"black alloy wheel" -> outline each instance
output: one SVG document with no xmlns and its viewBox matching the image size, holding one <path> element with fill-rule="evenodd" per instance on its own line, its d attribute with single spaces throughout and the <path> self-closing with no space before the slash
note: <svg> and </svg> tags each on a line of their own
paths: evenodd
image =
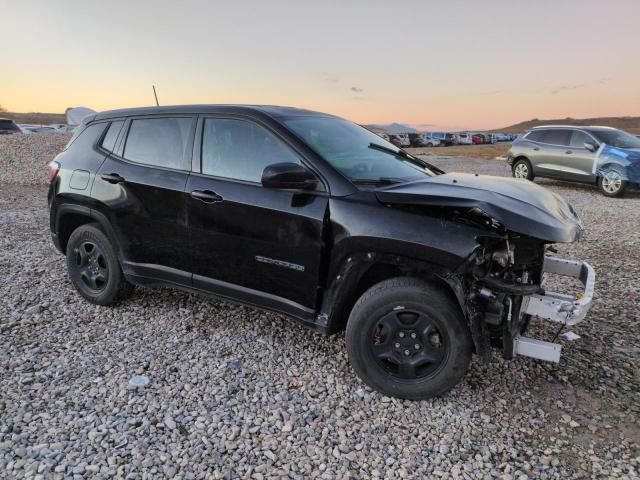
<svg viewBox="0 0 640 480">
<path fill-rule="evenodd" d="M 123 273 L 113 244 L 97 224 L 86 224 L 80 226 L 70 235 L 66 248 L 67 266 L 70 278 L 77 291 L 86 299 L 92 303 L 100 305 L 112 305 L 131 295 L 134 289 L 133 285 L 127 281 Z"/>
<path fill-rule="evenodd" d="M 106 287 L 109 277 L 109 270 L 105 255 L 99 245 L 88 240 L 83 242 L 73 249 L 73 259 L 74 257 L 73 269 L 70 273 L 76 278 L 78 282 L 82 282 L 85 287 L 96 293 L 98 293 Z"/>
<path fill-rule="evenodd" d="M 449 341 L 445 330 L 439 327 L 437 321 L 431 318 L 424 312 L 402 309 L 389 312 L 374 323 L 371 333 L 371 349 L 378 365 L 391 375 L 397 378 L 407 380 L 422 379 L 434 374 L 444 363 L 449 353 Z"/>
</svg>

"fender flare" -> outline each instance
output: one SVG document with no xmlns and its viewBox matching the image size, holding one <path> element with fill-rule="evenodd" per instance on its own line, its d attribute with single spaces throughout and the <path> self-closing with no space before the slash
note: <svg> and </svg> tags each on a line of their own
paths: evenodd
<svg viewBox="0 0 640 480">
<path fill-rule="evenodd" d="M 406 257 L 400 255 L 385 253 L 371 252 L 355 253 L 346 258 L 330 279 L 322 297 L 322 301 L 317 318 L 318 323 L 330 333 L 338 332 L 346 322 L 345 317 L 348 313 L 346 309 L 358 299 L 354 297 L 354 293 L 363 277 L 376 265 L 386 265 L 398 269 L 404 275 L 409 276 L 413 273 L 420 272 L 420 278 L 433 281 L 446 287 L 464 312 L 461 295 L 452 285 L 455 282 L 448 278 L 453 272 L 446 270 L 443 266 L 424 260 Z"/>
</svg>

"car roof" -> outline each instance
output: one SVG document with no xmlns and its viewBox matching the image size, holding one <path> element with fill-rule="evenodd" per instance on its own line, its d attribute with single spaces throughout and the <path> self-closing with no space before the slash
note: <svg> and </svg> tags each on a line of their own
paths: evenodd
<svg viewBox="0 0 640 480">
<path fill-rule="evenodd" d="M 603 130 L 618 130 L 613 127 L 603 126 L 599 126 L 577 125 L 538 125 L 540 126 L 535 126 L 530 129 L 534 130 L 546 128 L 571 128 L 582 129 Z"/>
<path fill-rule="evenodd" d="M 317 116 L 332 117 L 332 115 L 327 114 L 310 110 L 291 107 L 263 105 L 230 105 L 224 104 L 220 105 L 200 104 L 198 105 L 182 105 L 132 108 L 113 110 L 101 112 L 97 113 L 91 120 L 97 120 L 121 117 L 156 114 L 162 115 L 171 114 L 196 114 L 219 113 L 234 113 L 238 114 L 243 113 L 247 114 L 256 113 L 264 114 L 273 118 L 278 118 L 296 116 Z"/>
</svg>

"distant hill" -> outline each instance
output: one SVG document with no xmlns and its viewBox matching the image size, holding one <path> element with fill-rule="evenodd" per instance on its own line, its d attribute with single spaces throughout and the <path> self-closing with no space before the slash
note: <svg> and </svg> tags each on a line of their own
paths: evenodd
<svg viewBox="0 0 640 480">
<path fill-rule="evenodd" d="M 365 127 L 373 131 L 379 131 L 380 133 L 391 132 L 399 133 L 416 132 L 417 130 L 409 126 L 403 124 L 395 123 L 389 124 L 376 124 L 366 125 Z"/>
<path fill-rule="evenodd" d="M 546 120 L 534 119 L 500 129 L 493 130 L 493 131 L 509 133 L 520 133 L 535 126 L 542 125 L 558 125 L 607 126 L 623 130 L 633 134 L 640 134 L 640 116 L 638 117 L 605 117 L 578 119 L 571 118 Z"/>
<path fill-rule="evenodd" d="M 50 113 L 30 112 L 26 113 L 4 112 L 0 111 L 0 117 L 12 119 L 19 124 L 66 124 L 66 115 L 63 113 Z"/>
</svg>

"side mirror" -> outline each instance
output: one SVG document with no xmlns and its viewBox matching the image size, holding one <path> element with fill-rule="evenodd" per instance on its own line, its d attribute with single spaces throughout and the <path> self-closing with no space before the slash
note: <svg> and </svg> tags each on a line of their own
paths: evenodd
<svg viewBox="0 0 640 480">
<path fill-rule="evenodd" d="M 278 163 L 267 166 L 263 171 L 261 179 L 262 185 L 267 188 L 294 189 L 312 190 L 316 188 L 318 181 L 314 174 L 301 164 L 289 162 Z"/>
<path fill-rule="evenodd" d="M 594 143 L 590 142 L 585 142 L 584 145 L 585 148 L 591 152 L 595 152 L 597 149 L 598 148 Z"/>
</svg>

